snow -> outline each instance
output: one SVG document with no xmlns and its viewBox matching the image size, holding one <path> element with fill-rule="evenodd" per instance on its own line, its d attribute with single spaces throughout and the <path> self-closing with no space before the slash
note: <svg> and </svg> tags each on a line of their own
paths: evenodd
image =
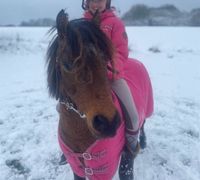
<svg viewBox="0 0 200 180">
<path fill-rule="evenodd" d="M 200 35 L 199 37 L 200 28 L 176 27 L 127 27 L 127 30 L 131 52 L 130 56 L 138 59 L 144 63 L 148 70 L 151 78 L 154 92 L 155 106 L 154 114 L 146 123 L 145 127 L 148 145 L 146 149 L 141 150 L 135 161 L 134 169 L 135 175 L 135 180 L 200 180 L 200 94 Z M 59 166 L 58 164 L 61 153 L 57 141 L 57 130 L 58 116 L 55 109 L 56 101 L 49 98 L 46 85 L 45 53 L 49 39 L 46 34 L 49 28 L 0 28 L 0 175 L 0 180 L 73 180 L 73 174 L 69 165 Z M 119 180 L 117 173 L 113 180 Z"/>
</svg>

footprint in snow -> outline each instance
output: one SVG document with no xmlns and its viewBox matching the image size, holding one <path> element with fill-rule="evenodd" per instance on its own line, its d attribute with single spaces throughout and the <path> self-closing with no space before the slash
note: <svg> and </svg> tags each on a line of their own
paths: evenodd
<svg viewBox="0 0 200 180">
<path fill-rule="evenodd" d="M 15 173 L 20 174 L 28 174 L 30 171 L 30 169 L 25 167 L 20 161 L 21 160 L 14 159 L 12 160 L 6 160 L 5 164 L 15 172 Z"/>
</svg>

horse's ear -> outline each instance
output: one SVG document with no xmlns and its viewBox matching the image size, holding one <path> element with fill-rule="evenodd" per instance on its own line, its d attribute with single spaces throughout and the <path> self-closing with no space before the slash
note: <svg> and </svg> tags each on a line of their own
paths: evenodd
<svg viewBox="0 0 200 180">
<path fill-rule="evenodd" d="M 98 10 L 96 10 L 96 12 L 94 14 L 92 19 L 91 19 L 93 23 L 97 25 L 99 28 L 100 26 L 100 14 Z"/>
<path fill-rule="evenodd" d="M 58 14 L 56 20 L 56 26 L 58 34 L 59 37 L 63 39 L 66 34 L 66 32 L 68 21 L 68 14 L 62 9 Z"/>
</svg>

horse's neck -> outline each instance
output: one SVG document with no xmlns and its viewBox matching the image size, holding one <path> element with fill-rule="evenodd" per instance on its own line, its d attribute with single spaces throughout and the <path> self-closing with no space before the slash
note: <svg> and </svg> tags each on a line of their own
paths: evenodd
<svg viewBox="0 0 200 180">
<path fill-rule="evenodd" d="M 63 108 L 62 107 L 60 113 L 59 128 L 60 132 L 59 132 L 62 139 L 67 146 L 75 152 L 77 152 L 81 153 L 85 152 L 88 147 L 95 142 L 95 138 L 92 135 L 87 126 L 86 121 L 86 120 L 81 118 L 76 115 L 78 114 L 71 113 L 66 110 Z"/>
</svg>

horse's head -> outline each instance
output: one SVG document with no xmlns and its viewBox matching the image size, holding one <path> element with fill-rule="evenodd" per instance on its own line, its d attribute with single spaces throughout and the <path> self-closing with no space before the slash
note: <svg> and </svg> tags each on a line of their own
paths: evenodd
<svg viewBox="0 0 200 180">
<path fill-rule="evenodd" d="M 68 98 L 76 105 L 78 110 L 86 115 L 87 123 L 90 131 L 97 137 L 107 137 L 115 135 L 117 129 L 120 123 L 120 117 L 113 103 L 112 98 L 110 85 L 107 77 L 107 68 L 108 64 L 113 65 L 112 59 L 113 53 L 112 43 L 108 39 L 94 22 L 83 19 L 79 19 L 68 21 L 67 15 L 66 15 L 63 10 L 57 15 L 57 36 L 53 39 L 48 51 L 47 64 L 48 62 L 48 86 L 51 97 L 52 96 L 59 100 L 64 100 Z"/>
</svg>

